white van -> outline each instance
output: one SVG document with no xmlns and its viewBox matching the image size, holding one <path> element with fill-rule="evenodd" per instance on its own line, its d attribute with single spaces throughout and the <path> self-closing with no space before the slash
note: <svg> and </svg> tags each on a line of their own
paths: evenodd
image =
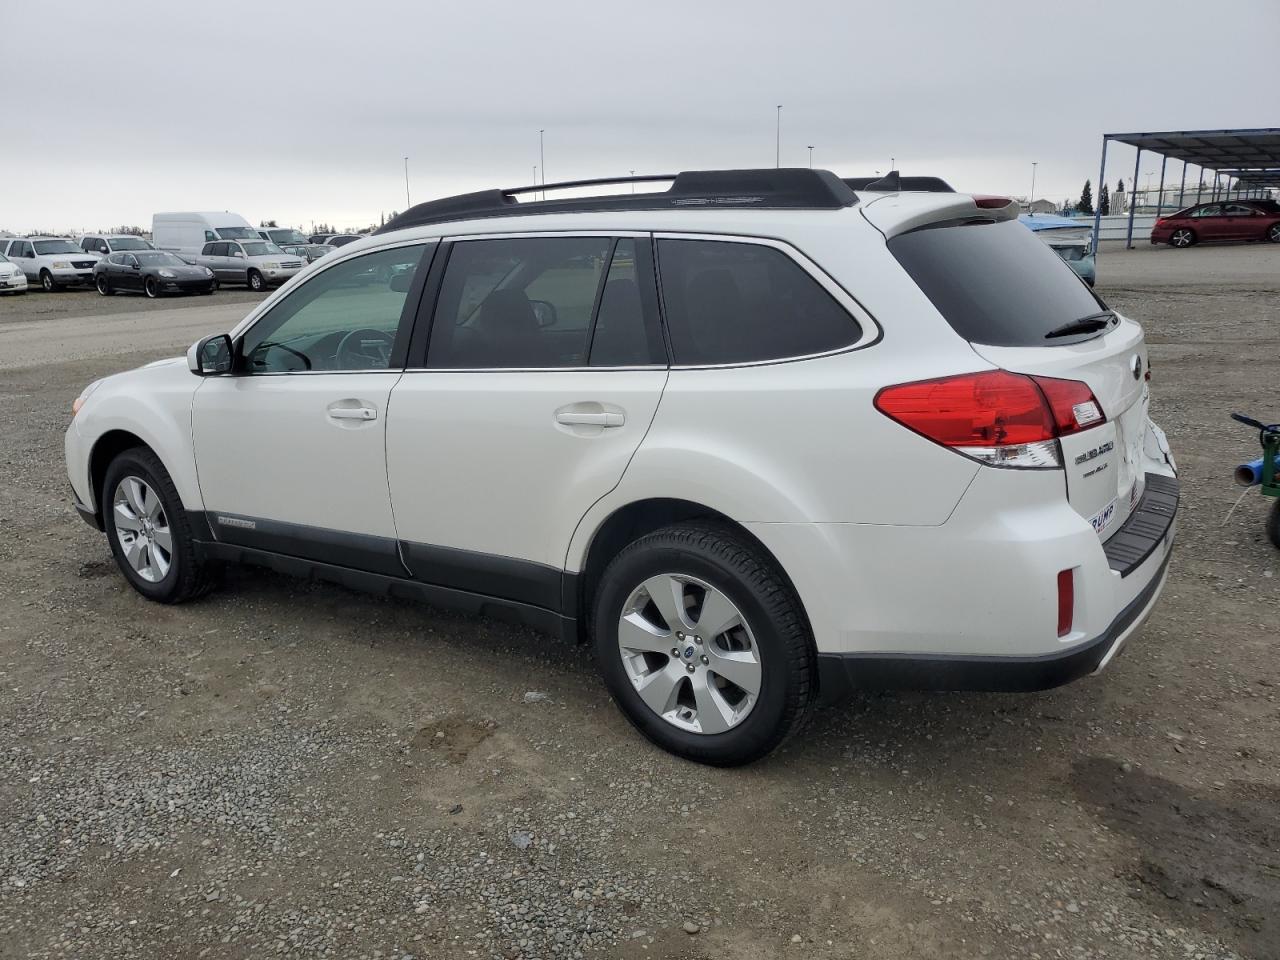
<svg viewBox="0 0 1280 960">
<path fill-rule="evenodd" d="M 207 242 L 223 240 L 259 240 L 258 232 L 242 217 L 232 212 L 173 212 L 153 214 L 153 243 L 156 249 L 190 253 L 199 253 Z"/>
</svg>

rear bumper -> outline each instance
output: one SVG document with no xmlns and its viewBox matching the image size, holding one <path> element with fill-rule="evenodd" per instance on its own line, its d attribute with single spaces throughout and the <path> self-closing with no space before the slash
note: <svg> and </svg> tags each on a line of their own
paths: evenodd
<svg viewBox="0 0 1280 960">
<path fill-rule="evenodd" d="M 1166 552 L 1147 585 L 1097 638 L 1058 653 L 1028 657 L 892 654 L 819 654 L 817 660 L 820 696 L 824 702 L 839 702 L 857 690 L 888 689 L 990 691 L 997 692 L 1025 692 L 1045 690 L 1061 686 L 1102 669 L 1117 655 L 1132 634 L 1143 625 L 1158 599 L 1166 579 L 1170 553 Z"/>
</svg>

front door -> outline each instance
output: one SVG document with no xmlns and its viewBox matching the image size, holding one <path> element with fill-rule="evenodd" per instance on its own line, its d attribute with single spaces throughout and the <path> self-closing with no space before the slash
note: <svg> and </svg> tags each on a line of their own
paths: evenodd
<svg viewBox="0 0 1280 960">
<path fill-rule="evenodd" d="M 448 251 L 426 354 L 411 353 L 408 371 L 393 390 L 387 437 L 389 482 L 405 561 L 416 580 L 500 597 L 555 611 L 560 609 L 562 573 L 570 537 L 589 506 L 616 486 L 655 414 L 667 376 L 648 236 L 588 236 L 497 238 L 454 242 Z"/>
<path fill-rule="evenodd" d="M 127 253 L 121 255 L 122 265 L 114 275 L 115 285 L 122 289 L 129 290 L 141 290 L 144 283 L 140 263 L 135 255 Z"/>
<path fill-rule="evenodd" d="M 407 296 L 417 270 L 424 268 L 434 244 L 419 242 L 364 254 L 312 275 L 236 338 L 237 372 L 207 379 L 194 394 L 192 426 L 199 484 L 210 523 L 217 540 L 338 565 L 402 576 L 387 486 L 385 448 L 388 396 L 402 372 L 410 321 L 417 304 Z"/>
</svg>

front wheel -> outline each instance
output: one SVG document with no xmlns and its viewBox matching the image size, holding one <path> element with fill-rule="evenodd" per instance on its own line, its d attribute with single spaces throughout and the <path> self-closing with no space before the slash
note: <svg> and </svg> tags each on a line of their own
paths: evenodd
<svg viewBox="0 0 1280 960">
<path fill-rule="evenodd" d="M 99 274 L 96 278 L 95 284 L 98 293 L 102 296 L 109 296 L 112 292 L 109 281 L 105 274 Z"/>
<path fill-rule="evenodd" d="M 41 270 L 39 276 L 42 288 L 49 293 L 56 292 L 59 287 L 49 270 Z"/>
<path fill-rule="evenodd" d="M 248 271 L 247 279 L 249 289 L 259 292 L 264 289 L 265 283 L 263 276 L 259 271 L 252 269 Z"/>
<path fill-rule="evenodd" d="M 741 533 L 719 524 L 684 524 L 661 529 L 630 544 L 608 565 L 597 591 L 593 622 L 596 659 L 609 690 L 631 723 L 652 742 L 687 759 L 718 766 L 743 765 L 766 755 L 799 729 L 814 697 L 815 666 L 812 640 L 797 596 L 767 556 Z"/>
<path fill-rule="evenodd" d="M 109 466 L 100 492 L 105 530 L 114 559 L 131 586 L 149 600 L 165 603 L 177 603 L 205 594 L 212 584 L 209 568 L 199 560 L 185 511 L 171 478 L 159 459 L 148 448 L 136 447 L 119 454 Z"/>
<path fill-rule="evenodd" d="M 1194 231 L 1188 228 L 1179 228 L 1172 233 L 1169 242 L 1172 247 L 1180 249 L 1184 249 L 1192 245 L 1196 242 L 1196 237 Z"/>
<path fill-rule="evenodd" d="M 145 279 L 144 290 L 146 296 L 151 299 L 156 299 L 159 295 L 159 288 L 157 280 L 153 277 L 149 277 Z"/>
<path fill-rule="evenodd" d="M 1266 237 L 1267 240 L 1273 243 L 1280 243 L 1280 221 L 1271 225 L 1267 232 Z"/>
</svg>

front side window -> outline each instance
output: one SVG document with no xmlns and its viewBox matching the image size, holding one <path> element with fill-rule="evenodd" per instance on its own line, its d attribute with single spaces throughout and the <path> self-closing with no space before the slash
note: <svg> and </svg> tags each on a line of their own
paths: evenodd
<svg viewBox="0 0 1280 960">
<path fill-rule="evenodd" d="M 406 297 L 428 244 L 418 244 L 358 256 L 322 272 L 284 298 L 244 334 L 240 349 L 245 373 L 270 373 L 316 371 L 388 370 L 392 351 L 402 327 Z"/>
<path fill-rule="evenodd" d="M 101 248 L 102 241 L 98 238 L 94 237 L 86 237 L 82 239 L 80 246 L 82 250 L 86 252 Z"/>
<path fill-rule="evenodd" d="M 217 234 L 211 230 L 206 229 L 204 232 L 205 240 L 207 242 L 213 241 L 217 240 Z"/>
<path fill-rule="evenodd" d="M 793 259 L 774 247 L 751 243 L 697 240 L 663 239 L 658 242 L 659 272 L 675 364 L 692 365 L 757 362 L 825 353 L 855 344 L 863 336 L 860 325 L 824 288 Z"/>
<path fill-rule="evenodd" d="M 108 262 L 116 265 L 123 265 L 124 255 L 120 253 L 112 253 L 107 259 Z"/>
<path fill-rule="evenodd" d="M 585 366 L 590 342 L 591 321 L 614 241 L 607 237 L 545 237 L 465 241 L 454 244 L 445 273 L 434 317 L 427 363 L 432 368 L 539 368 Z"/>
</svg>

